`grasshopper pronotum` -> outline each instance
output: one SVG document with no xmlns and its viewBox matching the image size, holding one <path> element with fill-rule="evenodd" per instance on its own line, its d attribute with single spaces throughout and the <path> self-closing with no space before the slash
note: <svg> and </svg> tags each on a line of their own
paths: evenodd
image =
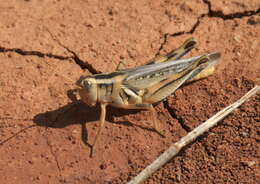
<svg viewBox="0 0 260 184">
<path fill-rule="evenodd" d="M 115 107 L 127 109 L 143 109 L 151 111 L 153 118 L 154 129 L 160 134 L 163 135 L 162 131 L 158 129 L 156 114 L 153 104 L 161 101 L 165 98 L 170 95 L 183 84 L 187 82 L 203 78 L 213 73 L 214 71 L 217 60 L 221 55 L 218 53 L 212 53 L 185 59 L 179 59 L 195 47 L 196 41 L 192 38 L 183 43 L 183 45 L 177 49 L 172 51 L 164 56 L 159 57 L 152 60 L 145 65 L 128 69 L 118 69 L 117 71 L 110 73 L 99 74 L 88 76 L 81 76 L 79 80 L 75 83 L 79 86 L 79 94 L 83 102 L 89 105 L 93 106 L 99 103 L 101 107 L 99 129 L 92 146 L 93 151 L 101 131 L 104 125 L 107 105 L 115 106 Z"/>
</svg>

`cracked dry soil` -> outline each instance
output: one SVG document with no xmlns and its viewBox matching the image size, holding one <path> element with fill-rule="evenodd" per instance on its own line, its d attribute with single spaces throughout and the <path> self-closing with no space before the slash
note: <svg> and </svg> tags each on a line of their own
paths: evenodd
<svg viewBox="0 0 260 184">
<path fill-rule="evenodd" d="M 0 182 L 8 184 L 29 183 L 124 183 L 138 173 L 149 164 L 174 142 L 218 111 L 236 100 L 260 81 L 260 46 L 260 0 L 221 0 L 167 1 L 159 0 L 155 1 L 143 0 L 135 1 L 101 0 L 87 1 L 80 0 L 72 1 L 46 0 L 42 1 L 30 0 L 18 1 L 14 0 L 6 1 L 0 0 L 0 143 Z M 218 51 L 222 53 L 222 58 L 214 75 L 181 88 L 165 102 L 156 106 L 160 127 L 166 131 L 166 138 L 162 138 L 148 128 L 152 126 L 148 111 L 128 111 L 109 108 L 107 121 L 97 146 L 97 152 L 94 158 L 89 157 L 90 149 L 88 145 L 92 143 L 97 130 L 98 108 L 87 106 L 81 103 L 72 102 L 69 97 L 74 87 L 73 83 L 85 72 L 97 73 L 114 71 L 120 60 L 125 61 L 127 68 L 143 64 L 155 56 L 165 53 L 178 46 L 188 37 L 195 37 L 199 42 L 197 48 L 192 51 L 191 56 L 207 52 Z M 260 98 L 259 94 L 243 105 L 207 133 L 191 144 L 145 182 L 150 184 L 157 183 L 256 183 L 260 180 L 260 151 L 259 146 Z"/>
</svg>

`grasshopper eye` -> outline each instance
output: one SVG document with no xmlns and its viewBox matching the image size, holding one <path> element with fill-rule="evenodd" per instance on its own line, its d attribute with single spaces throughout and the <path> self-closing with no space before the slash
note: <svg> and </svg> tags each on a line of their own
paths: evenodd
<svg viewBox="0 0 260 184">
<path fill-rule="evenodd" d="M 90 81 L 86 80 L 84 80 L 83 83 L 83 87 L 87 89 L 89 89 L 92 85 L 92 83 Z"/>
<path fill-rule="evenodd" d="M 94 78 L 92 77 L 85 77 L 80 81 L 80 85 L 79 94 L 81 98 L 82 101 L 91 106 L 95 105 L 97 102 L 97 84 Z"/>
</svg>

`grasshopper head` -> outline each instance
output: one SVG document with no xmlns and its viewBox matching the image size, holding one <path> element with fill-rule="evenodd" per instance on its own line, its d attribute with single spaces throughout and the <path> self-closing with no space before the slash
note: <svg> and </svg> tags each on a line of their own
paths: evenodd
<svg viewBox="0 0 260 184">
<path fill-rule="evenodd" d="M 97 84 L 95 78 L 94 78 L 90 76 L 81 76 L 79 80 L 75 83 L 80 87 L 79 92 L 79 94 L 83 102 L 91 106 L 94 106 L 96 104 L 97 100 Z"/>
</svg>

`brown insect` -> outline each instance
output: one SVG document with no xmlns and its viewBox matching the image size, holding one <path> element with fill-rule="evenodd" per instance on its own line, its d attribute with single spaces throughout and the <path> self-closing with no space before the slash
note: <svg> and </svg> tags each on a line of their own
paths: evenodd
<svg viewBox="0 0 260 184">
<path fill-rule="evenodd" d="M 195 47 L 196 41 L 192 38 L 185 42 L 177 49 L 172 51 L 164 56 L 151 60 L 145 65 L 133 68 L 123 69 L 118 68 L 116 72 L 83 76 L 75 83 L 79 86 L 79 94 L 83 102 L 91 106 L 95 106 L 98 102 L 101 107 L 99 129 L 93 144 L 93 151 L 105 121 L 107 105 L 125 109 L 143 109 L 151 111 L 153 119 L 154 128 L 160 135 L 164 135 L 162 131 L 159 130 L 156 116 L 156 112 L 152 104 L 158 103 L 170 95 L 182 85 L 185 83 L 203 78 L 213 73 L 215 69 L 215 64 L 220 57 L 220 53 L 212 53 L 185 59 L 179 59 Z"/>
</svg>

